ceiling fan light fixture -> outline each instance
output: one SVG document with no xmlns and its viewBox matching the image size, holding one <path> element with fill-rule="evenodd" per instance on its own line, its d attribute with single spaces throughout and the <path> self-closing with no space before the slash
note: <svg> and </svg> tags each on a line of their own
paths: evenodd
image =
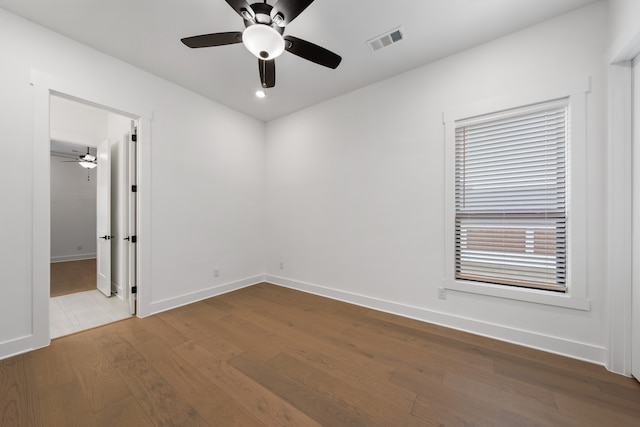
<svg viewBox="0 0 640 427">
<path fill-rule="evenodd" d="M 284 40 L 278 31 L 267 25 L 263 24 L 254 24 L 246 28 L 242 35 L 242 41 L 246 48 L 256 57 L 263 60 L 271 60 L 277 57 L 283 53 L 285 49 L 285 44 Z"/>
<path fill-rule="evenodd" d="M 83 160 L 78 162 L 81 167 L 88 169 L 92 169 L 96 167 L 97 167 L 97 163 L 96 163 L 92 161 Z"/>
</svg>

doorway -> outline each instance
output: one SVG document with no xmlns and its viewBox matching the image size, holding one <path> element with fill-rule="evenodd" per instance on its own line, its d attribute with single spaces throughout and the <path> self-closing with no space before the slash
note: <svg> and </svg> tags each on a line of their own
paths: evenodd
<svg viewBox="0 0 640 427">
<path fill-rule="evenodd" d="M 54 338 L 126 318 L 135 313 L 135 296 L 128 291 L 134 286 L 136 261 L 134 248 L 130 245 L 132 232 L 135 236 L 135 217 L 136 199 L 127 192 L 135 182 L 136 159 L 135 154 L 136 121 L 130 117 L 74 99 L 52 94 L 50 106 L 51 167 L 50 171 L 51 193 L 51 218 L 50 333 Z"/>
</svg>

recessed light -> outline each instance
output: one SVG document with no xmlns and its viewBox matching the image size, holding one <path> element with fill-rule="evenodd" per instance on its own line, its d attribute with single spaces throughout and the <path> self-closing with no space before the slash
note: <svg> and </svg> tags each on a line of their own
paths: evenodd
<svg viewBox="0 0 640 427">
<path fill-rule="evenodd" d="M 265 98 L 266 96 L 266 92 L 263 90 L 258 90 L 255 92 L 255 96 L 259 98 Z"/>
</svg>

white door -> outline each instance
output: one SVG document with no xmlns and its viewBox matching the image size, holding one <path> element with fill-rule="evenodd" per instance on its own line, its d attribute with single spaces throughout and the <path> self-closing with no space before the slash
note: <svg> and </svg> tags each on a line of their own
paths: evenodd
<svg viewBox="0 0 640 427">
<path fill-rule="evenodd" d="M 137 283 L 137 276 L 136 261 L 137 257 L 135 240 L 137 235 L 136 229 L 137 213 L 137 186 L 137 177 L 136 172 L 137 150 L 137 139 L 135 122 L 132 122 L 132 130 L 127 136 L 127 147 L 126 154 L 127 158 L 126 162 L 127 166 L 127 234 L 129 240 L 127 246 L 127 285 L 128 293 L 129 311 L 132 315 L 136 313 Z"/>
<path fill-rule="evenodd" d="M 634 129 L 632 150 L 633 154 L 632 166 L 633 180 L 633 189 L 632 246 L 632 357 L 631 361 L 632 373 L 635 378 L 640 380 L 640 55 L 633 62 L 633 129 Z"/>
<path fill-rule="evenodd" d="M 107 296 L 111 296 L 111 190 L 111 173 L 110 150 L 109 141 L 107 140 L 97 146 L 97 171 L 96 175 L 97 185 L 97 237 L 96 254 L 97 258 L 96 262 L 97 270 L 97 289 Z"/>
</svg>

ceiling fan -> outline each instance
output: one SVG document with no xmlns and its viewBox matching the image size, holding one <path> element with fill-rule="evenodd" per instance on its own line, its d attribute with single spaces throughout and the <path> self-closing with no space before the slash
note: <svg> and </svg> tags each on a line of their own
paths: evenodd
<svg viewBox="0 0 640 427">
<path fill-rule="evenodd" d="M 60 157 L 74 160 L 64 160 L 60 162 L 66 163 L 67 162 L 72 163 L 76 163 L 83 167 L 83 168 L 87 169 L 87 181 L 90 181 L 90 177 L 89 170 L 94 168 L 98 166 L 96 157 L 90 153 L 90 147 L 87 147 L 87 153 L 83 155 L 76 157 L 72 157 L 66 153 L 57 153 L 51 152 L 52 156 Z M 76 150 L 72 150 L 73 152 L 77 152 Z"/>
<path fill-rule="evenodd" d="M 63 163 L 66 162 L 78 163 L 81 166 L 87 169 L 91 169 L 97 167 L 97 161 L 96 156 L 90 154 L 90 149 L 91 148 L 87 147 L 87 153 L 76 158 L 71 157 L 67 155 L 63 155 L 54 153 L 51 154 L 54 156 L 61 157 L 69 159 L 75 159 L 71 160 L 62 161 Z"/>
<path fill-rule="evenodd" d="M 339 55 L 312 43 L 289 35 L 283 36 L 285 27 L 310 5 L 315 0 L 279 0 L 272 6 L 266 2 L 249 4 L 248 0 L 225 0 L 243 18 L 245 27 L 244 31 L 214 33 L 184 38 L 180 40 L 189 48 L 199 48 L 243 43 L 248 50 L 258 58 L 258 63 L 261 83 L 263 88 L 270 88 L 275 86 L 275 58 L 286 51 L 317 64 L 333 69 L 337 68 L 342 59 Z"/>
</svg>

